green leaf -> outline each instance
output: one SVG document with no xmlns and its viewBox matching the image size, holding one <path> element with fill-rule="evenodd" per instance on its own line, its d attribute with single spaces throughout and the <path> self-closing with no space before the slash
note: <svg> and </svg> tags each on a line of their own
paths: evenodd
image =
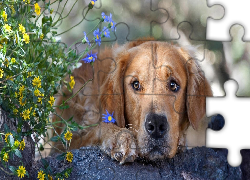
<svg viewBox="0 0 250 180">
<path fill-rule="evenodd" d="M 64 106 L 59 106 L 59 109 L 63 110 L 64 109 L 68 109 L 69 107 L 69 105 L 62 105 Z"/>
<path fill-rule="evenodd" d="M 39 123 L 33 127 L 35 128 L 33 129 L 39 129 L 43 127 L 43 125 L 41 121 L 40 123 Z"/>
<path fill-rule="evenodd" d="M 17 149 L 15 149 L 15 155 L 19 157 L 20 158 L 22 158 L 22 156 L 21 152 Z"/>
<path fill-rule="evenodd" d="M 40 144 L 39 150 L 42 151 L 44 150 L 44 148 L 42 144 Z"/>
<path fill-rule="evenodd" d="M 60 161 L 64 160 L 66 153 L 62 153 L 62 154 L 57 156 L 56 159 Z"/>
<path fill-rule="evenodd" d="M 49 165 L 50 164 L 46 161 L 48 160 L 42 159 L 41 160 L 41 161 L 44 167 L 47 168 Z"/>
<path fill-rule="evenodd" d="M 50 140 L 54 142 L 56 142 L 61 138 L 59 136 L 55 136 L 50 139 Z"/>
<path fill-rule="evenodd" d="M 16 172 L 16 168 L 13 166 L 9 166 L 9 168 L 14 174 Z"/>
<path fill-rule="evenodd" d="M 71 117 L 66 121 L 71 122 L 73 120 L 73 116 Z"/>
<path fill-rule="evenodd" d="M 14 139 L 12 135 L 10 135 L 8 136 L 10 144 L 12 147 L 14 144 Z"/>
<path fill-rule="evenodd" d="M 29 174 L 28 171 L 26 171 L 26 174 L 29 178 Z"/>
<path fill-rule="evenodd" d="M 5 122 L 4 127 L 5 134 L 6 133 L 10 131 L 8 126 Z"/>
</svg>

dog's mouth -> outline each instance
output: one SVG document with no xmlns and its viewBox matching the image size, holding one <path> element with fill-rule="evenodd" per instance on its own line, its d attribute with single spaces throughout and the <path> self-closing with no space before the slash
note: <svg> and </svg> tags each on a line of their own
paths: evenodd
<svg viewBox="0 0 250 180">
<path fill-rule="evenodd" d="M 163 159 L 165 156 L 164 152 L 163 152 L 162 148 L 161 148 L 157 146 L 154 147 L 149 151 L 148 158 L 151 160 Z"/>
<path fill-rule="evenodd" d="M 159 141 L 149 141 L 147 142 L 145 147 L 140 149 L 141 155 L 146 158 L 150 160 L 160 160 L 165 158 L 169 156 L 168 155 L 171 149 L 167 142 L 163 140 Z"/>
</svg>

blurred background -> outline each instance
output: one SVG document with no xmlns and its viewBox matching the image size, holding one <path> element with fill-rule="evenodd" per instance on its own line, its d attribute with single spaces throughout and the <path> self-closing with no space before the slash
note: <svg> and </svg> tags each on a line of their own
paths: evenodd
<svg viewBox="0 0 250 180">
<path fill-rule="evenodd" d="M 83 51 L 86 46 L 75 42 L 80 41 L 83 37 L 83 31 L 88 32 L 93 29 L 100 19 L 102 11 L 109 15 L 111 12 L 113 20 L 117 23 L 115 32 L 110 33 L 111 37 L 108 41 L 102 42 L 101 49 L 105 46 L 112 46 L 115 42 L 122 44 L 135 39 L 152 36 L 157 40 L 170 42 L 174 41 L 183 46 L 192 46 L 196 48 L 196 54 L 202 68 L 212 87 L 214 96 L 224 96 L 225 94 L 223 86 L 225 81 L 229 79 L 234 79 L 238 82 L 239 88 L 237 92 L 237 96 L 250 96 L 250 46 L 248 42 L 243 42 L 242 38 L 244 34 L 244 29 L 239 25 L 235 25 L 229 30 L 232 37 L 232 41 L 228 42 L 210 41 L 206 41 L 206 26 L 207 18 L 212 17 L 217 20 L 223 16 L 224 10 L 219 6 L 208 7 L 206 0 L 114 0 L 97 0 L 92 10 L 85 16 L 90 0 L 63 0 L 53 4 L 52 8 L 54 9 L 52 16 L 55 20 L 60 17 L 64 17 L 62 21 L 58 21 L 58 35 L 57 40 L 64 42 L 69 46 L 73 43 L 75 44 L 74 48 L 79 52 Z"/>
</svg>

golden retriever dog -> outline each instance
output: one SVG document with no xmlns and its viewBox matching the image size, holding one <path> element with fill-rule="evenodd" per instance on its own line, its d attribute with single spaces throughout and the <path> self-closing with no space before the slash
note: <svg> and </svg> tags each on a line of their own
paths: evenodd
<svg viewBox="0 0 250 180">
<path fill-rule="evenodd" d="M 187 131 L 191 131 L 191 139 L 198 141 L 201 132 L 204 139 L 207 125 L 206 121 L 204 121 L 205 113 L 206 96 L 211 96 L 212 92 L 209 84 L 199 66 L 192 52 L 189 51 L 184 48 L 169 43 L 150 40 L 148 41 L 140 40 L 129 42 L 122 46 L 116 44 L 111 48 L 107 48 L 98 52 L 98 60 L 95 61 L 93 67 L 89 64 L 82 62 L 82 65 L 74 70 L 72 74 L 76 83 L 71 94 L 66 88 L 62 89 L 56 99 L 55 105 L 57 106 L 74 94 L 80 90 L 78 94 L 68 101 L 69 108 L 64 110 L 56 109 L 57 114 L 66 120 L 73 116 L 74 121 L 83 126 L 98 124 L 92 127 L 81 130 L 74 134 L 71 144 L 71 149 L 78 148 L 82 146 L 98 145 L 102 150 L 122 164 L 126 162 L 133 162 L 138 156 L 151 160 L 167 158 L 171 158 L 176 154 L 178 150 L 186 146 L 186 137 Z M 109 123 L 104 122 L 103 116 L 109 115 Z M 62 128 L 56 128 L 59 135 L 62 131 Z M 59 116 L 54 116 L 54 120 L 60 120 Z M 89 79 L 94 79 L 83 86 Z M 189 126 L 196 131 L 190 130 Z M 58 145 L 58 149 L 63 149 Z M 111 122 L 115 119 L 114 123 Z"/>
</svg>

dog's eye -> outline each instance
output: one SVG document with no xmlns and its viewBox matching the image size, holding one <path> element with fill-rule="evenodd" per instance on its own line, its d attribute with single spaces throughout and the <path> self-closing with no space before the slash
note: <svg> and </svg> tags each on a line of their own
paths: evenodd
<svg viewBox="0 0 250 180">
<path fill-rule="evenodd" d="M 141 86 L 139 82 L 140 81 L 135 81 L 131 84 L 134 90 L 139 91 L 141 90 Z"/>
<path fill-rule="evenodd" d="M 177 92 L 180 88 L 180 86 L 173 80 L 171 80 L 169 86 L 170 90 L 174 92 Z"/>
</svg>

